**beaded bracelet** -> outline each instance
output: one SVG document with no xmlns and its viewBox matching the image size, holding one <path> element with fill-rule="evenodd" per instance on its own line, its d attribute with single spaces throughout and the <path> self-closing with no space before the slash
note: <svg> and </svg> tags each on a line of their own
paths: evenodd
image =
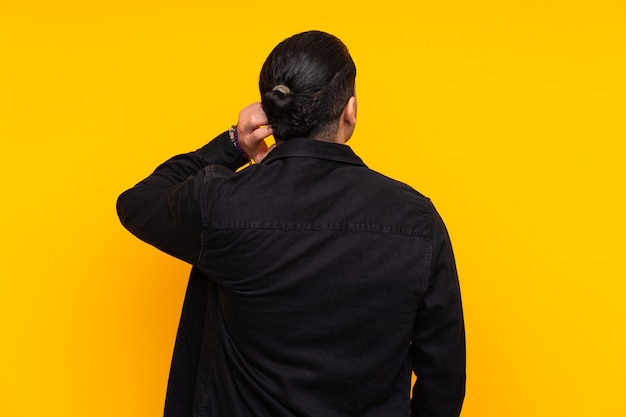
<svg viewBox="0 0 626 417">
<path fill-rule="evenodd" d="M 237 125 L 233 125 L 229 130 L 229 135 L 231 142 L 232 142 L 234 147 L 240 152 L 243 157 L 249 160 L 251 159 L 249 157 L 242 148 L 239 142 L 237 131 Z"/>
</svg>

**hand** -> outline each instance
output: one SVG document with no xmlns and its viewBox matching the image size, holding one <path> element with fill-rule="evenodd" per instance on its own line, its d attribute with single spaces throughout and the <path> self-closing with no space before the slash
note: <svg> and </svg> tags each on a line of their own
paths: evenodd
<svg viewBox="0 0 626 417">
<path fill-rule="evenodd" d="M 268 124 L 267 117 L 263 110 L 260 102 L 256 102 L 244 107 L 240 112 L 237 127 L 237 132 L 239 143 L 246 154 L 256 163 L 260 163 L 275 146 L 268 147 L 264 140 L 273 133 L 271 128 Z"/>
</svg>

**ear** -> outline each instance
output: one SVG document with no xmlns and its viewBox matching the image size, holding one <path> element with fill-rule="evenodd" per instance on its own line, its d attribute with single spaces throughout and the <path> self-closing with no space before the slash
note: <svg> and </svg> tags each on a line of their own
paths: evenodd
<svg viewBox="0 0 626 417">
<path fill-rule="evenodd" d="M 355 96 L 351 96 L 343 110 L 343 116 L 344 122 L 353 128 L 356 123 L 357 104 Z"/>
<path fill-rule="evenodd" d="M 355 129 L 356 123 L 356 114 L 357 108 L 356 101 L 356 97 L 352 96 L 347 103 L 344 108 L 340 117 L 338 130 L 336 136 L 335 141 L 339 143 L 346 143 L 351 137 Z"/>
</svg>

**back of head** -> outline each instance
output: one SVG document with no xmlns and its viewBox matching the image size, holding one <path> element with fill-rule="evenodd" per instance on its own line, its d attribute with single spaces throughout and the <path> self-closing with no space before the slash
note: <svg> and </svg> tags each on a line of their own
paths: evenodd
<svg viewBox="0 0 626 417">
<path fill-rule="evenodd" d="M 295 35 L 283 41 L 275 47 L 266 60 L 260 74 L 259 85 L 263 108 L 271 125 L 276 139 L 282 141 L 297 137 L 311 137 L 323 140 L 331 140 L 337 129 L 339 116 L 350 97 L 354 95 L 354 86 L 356 74 L 356 67 L 345 45 L 336 37 L 327 33 L 318 31 L 310 31 Z"/>
</svg>

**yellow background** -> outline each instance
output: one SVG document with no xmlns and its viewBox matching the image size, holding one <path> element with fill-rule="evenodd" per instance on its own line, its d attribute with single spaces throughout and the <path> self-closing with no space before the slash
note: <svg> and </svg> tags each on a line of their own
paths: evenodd
<svg viewBox="0 0 626 417">
<path fill-rule="evenodd" d="M 468 389 L 462 417 L 543 416 L 626 416 L 626 300 L 624 171 L 626 128 L 626 5 L 622 0 L 498 1 L 354 1 L 322 0 L 317 2 L 0 0 L 0 133 L 1 143 L 0 417 L 61 416 L 155 416 L 161 413 L 174 338 L 189 267 L 136 240 L 119 225 L 113 206 L 118 194 L 145 176 L 170 155 L 195 149 L 234 123 L 240 108 L 258 98 L 256 82 L 262 61 L 276 43 L 294 33 L 314 28 L 333 32 L 347 43 L 358 66 L 359 123 L 351 145 L 372 168 L 408 183 L 432 198 L 448 224 L 457 257 L 465 306 L 468 347 Z"/>
</svg>

